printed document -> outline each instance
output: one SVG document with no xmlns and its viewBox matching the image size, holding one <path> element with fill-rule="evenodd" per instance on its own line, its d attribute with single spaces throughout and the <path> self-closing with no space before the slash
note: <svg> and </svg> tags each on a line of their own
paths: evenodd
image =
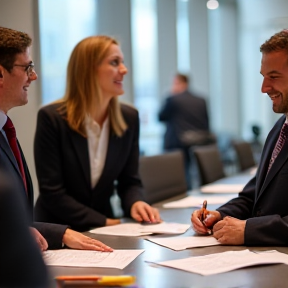
<svg viewBox="0 0 288 288">
<path fill-rule="evenodd" d="M 204 185 L 200 187 L 201 192 L 204 193 L 240 193 L 252 177 L 253 176 L 249 173 L 241 173 L 243 174 L 239 174 L 228 177 L 223 178 L 209 184 Z"/>
<path fill-rule="evenodd" d="M 208 184 L 203 186 L 202 185 L 200 189 L 202 193 L 240 193 L 243 189 L 246 184 L 246 183 L 244 184 Z"/>
<path fill-rule="evenodd" d="M 245 267 L 257 265 L 276 264 L 282 263 L 288 265 L 288 255 L 274 250 L 266 251 L 253 252 L 248 250 L 240 251 L 230 251 L 202 256 L 191 257 L 182 259 L 160 262 L 152 262 L 160 265 L 170 267 L 186 271 L 203 275 L 209 275 L 221 273 L 230 271 Z"/>
<path fill-rule="evenodd" d="M 199 207 L 199 209 L 202 205 L 204 200 L 207 200 L 208 205 L 209 204 L 223 204 L 227 202 L 233 198 L 237 197 L 237 194 L 233 194 L 229 195 L 221 196 L 215 195 L 206 197 L 201 195 L 191 195 L 179 200 L 170 202 L 163 205 L 164 208 L 180 208 Z"/>
<path fill-rule="evenodd" d="M 162 222 L 158 224 L 143 225 L 138 223 L 124 223 L 116 225 L 97 228 L 90 230 L 89 232 L 97 234 L 101 234 L 119 236 L 139 236 L 155 234 L 180 234 L 184 233 L 189 229 L 190 225 L 188 224 L 170 223 L 166 222 Z"/>
<path fill-rule="evenodd" d="M 138 256 L 144 251 L 143 249 L 133 250 L 115 250 L 112 252 L 105 252 L 86 250 L 61 249 L 59 250 L 48 250 L 43 253 L 44 262 L 48 265 L 57 266 L 82 267 L 91 267 L 112 268 L 123 269 L 129 264 Z"/>
<path fill-rule="evenodd" d="M 202 247 L 218 245 L 222 244 L 212 236 L 191 236 L 189 237 L 165 237 L 161 238 L 151 237 L 146 237 L 145 239 L 162 246 L 164 246 L 177 251 L 184 250 L 188 248 Z"/>
</svg>

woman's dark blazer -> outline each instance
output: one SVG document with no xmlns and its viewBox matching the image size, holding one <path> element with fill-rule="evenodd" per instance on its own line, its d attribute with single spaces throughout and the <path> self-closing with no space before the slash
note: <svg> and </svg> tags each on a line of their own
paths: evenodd
<svg viewBox="0 0 288 288">
<path fill-rule="evenodd" d="M 88 230 L 93 227 L 104 226 L 107 218 L 114 218 L 110 202 L 110 198 L 116 187 L 125 216 L 130 216 L 131 206 L 137 201 L 143 201 L 143 188 L 138 173 L 139 149 L 139 119 L 137 110 L 127 105 L 121 104 L 122 113 L 128 127 L 123 136 L 119 137 L 110 130 L 108 149 L 102 174 L 96 186 L 91 189 L 90 165 L 87 139 L 70 128 L 67 122 L 58 111 L 60 104 L 56 103 L 40 108 L 38 113 L 37 126 L 34 144 L 34 154 L 40 194 L 35 205 L 35 218 L 39 221 L 49 222 L 69 225 L 74 229 L 80 231 Z"/>
<path fill-rule="evenodd" d="M 245 245 L 254 246 L 261 245 L 288 246 L 288 139 L 287 137 L 283 147 L 268 173 L 267 174 L 268 167 L 272 152 L 276 143 L 282 126 L 286 118 L 284 114 L 277 122 L 267 137 L 263 150 L 260 163 L 258 167 L 256 176 L 246 185 L 238 197 L 225 204 L 217 210 L 221 213 L 222 217 L 231 216 L 243 220 L 247 219 L 244 238 Z"/>
</svg>

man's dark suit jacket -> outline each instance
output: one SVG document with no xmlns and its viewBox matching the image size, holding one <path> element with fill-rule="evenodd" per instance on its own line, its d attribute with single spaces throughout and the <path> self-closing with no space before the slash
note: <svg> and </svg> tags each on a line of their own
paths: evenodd
<svg viewBox="0 0 288 288">
<path fill-rule="evenodd" d="M 119 137 L 110 131 L 107 154 L 102 174 L 96 186 L 91 188 L 90 164 L 87 138 L 72 130 L 63 116 L 59 114 L 58 110 L 60 103 L 46 106 L 39 110 L 35 137 L 34 150 L 36 169 L 39 185 L 40 194 L 35 207 L 36 220 L 70 225 L 74 230 L 84 231 L 96 226 L 105 226 L 106 218 L 114 218 L 110 202 L 110 197 L 114 192 L 116 184 L 117 192 L 120 197 L 123 210 L 126 216 L 130 216 L 130 208 L 136 201 L 143 200 L 142 191 L 143 187 L 138 174 L 139 148 L 138 140 L 139 134 L 139 120 L 137 110 L 127 105 L 121 105 L 122 114 L 128 126 L 123 136 Z"/>
<path fill-rule="evenodd" d="M 27 193 L 26 193 L 23 181 L 16 160 L 10 147 L 2 133 L 0 131 L 0 171 L 4 171 L 9 174 L 9 176 L 13 184 L 13 189 L 28 198 L 25 202 L 26 207 L 29 212 L 31 223 L 33 220 L 33 187 L 32 182 L 28 168 L 23 153 L 18 142 L 18 144 L 21 154 L 26 177 L 27 185 Z M 47 240 L 49 249 L 57 249 L 62 247 L 62 239 L 66 229 L 67 229 L 67 226 L 51 224 L 49 223 L 40 223 L 34 222 L 30 224 L 35 227 L 43 236 Z"/>
<path fill-rule="evenodd" d="M 193 95 L 188 91 L 176 95 L 170 96 L 166 99 L 166 102 L 163 107 L 159 113 L 159 120 L 165 122 L 166 126 L 166 131 L 164 137 L 164 148 L 167 149 L 183 148 L 182 136 L 184 132 L 189 131 L 209 131 L 209 122 L 206 104 L 206 102 L 203 98 Z"/>
<path fill-rule="evenodd" d="M 19 191 L 14 189 L 13 180 L 13 174 L 9 174 L 5 171 L 1 169 L 0 172 L 0 229 L 1 233 L 0 242 L 0 287 L 35 288 L 41 288 L 48 287 L 48 275 L 46 267 L 42 258 L 40 250 L 38 246 L 30 233 L 28 224 L 29 222 L 26 207 L 26 195 L 19 193 Z"/>
<path fill-rule="evenodd" d="M 250 180 L 238 197 L 225 204 L 217 210 L 221 213 L 222 217 L 231 216 L 243 220 L 247 219 L 245 231 L 245 245 L 253 246 L 256 245 L 272 245 L 279 246 L 281 245 L 288 246 L 288 138 L 281 151 L 267 174 L 268 167 L 272 152 L 276 143 L 283 124 L 286 118 L 283 116 L 278 120 L 266 139 L 256 176 Z"/>
</svg>

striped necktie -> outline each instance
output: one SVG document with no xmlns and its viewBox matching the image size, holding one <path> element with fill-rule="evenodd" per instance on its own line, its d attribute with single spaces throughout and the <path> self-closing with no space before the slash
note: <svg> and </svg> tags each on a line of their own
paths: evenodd
<svg viewBox="0 0 288 288">
<path fill-rule="evenodd" d="M 280 132 L 279 137 L 272 153 L 271 159 L 270 160 L 268 169 L 267 173 L 268 173 L 274 162 L 281 150 L 284 144 L 288 134 L 288 123 L 285 122 Z"/>
</svg>

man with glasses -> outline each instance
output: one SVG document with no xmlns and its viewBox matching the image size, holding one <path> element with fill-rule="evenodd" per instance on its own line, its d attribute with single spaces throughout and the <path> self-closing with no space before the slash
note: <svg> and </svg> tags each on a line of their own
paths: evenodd
<svg viewBox="0 0 288 288">
<path fill-rule="evenodd" d="M 31 59 L 30 54 L 30 47 L 33 40 L 25 33 L 2 27 L 0 27 L 0 171 L 4 171 L 9 174 L 13 187 L 18 193 L 22 193 L 27 199 L 31 213 L 31 221 L 32 223 L 33 205 L 33 188 L 31 179 L 27 165 L 19 144 L 16 138 L 15 130 L 12 121 L 7 115 L 8 111 L 14 107 L 25 105 L 28 101 L 28 90 L 31 83 L 38 78 L 34 68 L 34 64 Z M 105 251 L 112 251 L 112 249 L 99 241 L 85 236 L 82 234 L 70 229 L 65 225 L 60 225 L 48 223 L 38 223 L 34 222 L 31 226 L 30 230 L 36 241 L 42 250 L 46 250 L 47 248 L 56 249 L 60 248 L 65 245 L 71 248 Z M 1 222 L 5 219 L 0 219 Z"/>
</svg>

